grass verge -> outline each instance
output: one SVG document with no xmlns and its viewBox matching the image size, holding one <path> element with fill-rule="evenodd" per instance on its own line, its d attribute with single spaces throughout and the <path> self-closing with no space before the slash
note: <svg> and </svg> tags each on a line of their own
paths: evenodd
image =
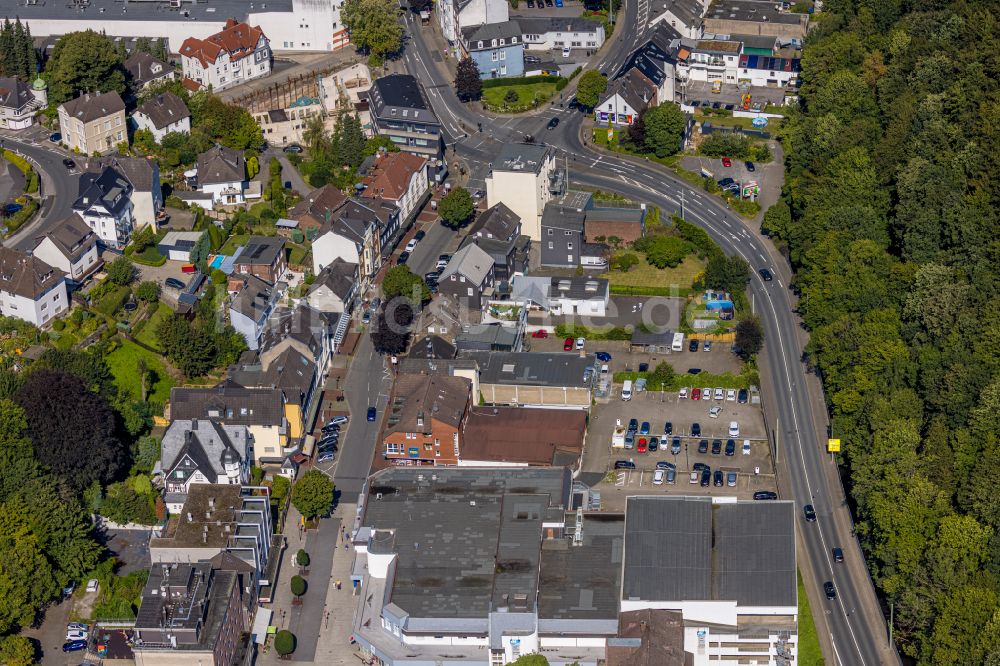
<svg viewBox="0 0 1000 666">
<path fill-rule="evenodd" d="M 556 93 L 556 80 L 551 81 L 520 85 L 502 86 L 484 89 L 482 93 L 483 101 L 493 108 L 503 111 L 512 112 L 519 112 L 535 108 L 551 98 Z M 506 101 L 505 97 L 512 89 L 517 95 L 517 100 L 512 102 Z"/>
<path fill-rule="evenodd" d="M 148 401 L 163 404 L 169 400 L 170 389 L 176 384 L 169 374 L 161 358 L 155 354 L 142 348 L 130 341 L 124 340 L 117 349 L 106 356 L 106 361 L 118 387 L 127 392 L 136 400 L 140 399 L 141 388 L 137 371 L 138 358 L 143 358 L 150 374 Z"/>
<path fill-rule="evenodd" d="M 143 325 L 141 329 L 133 335 L 135 338 L 142 343 L 154 348 L 159 349 L 159 345 L 156 335 L 156 330 L 160 323 L 174 312 L 169 306 L 162 302 L 159 302 L 156 310 Z"/>
<path fill-rule="evenodd" d="M 610 285 L 615 286 L 670 288 L 676 287 L 678 295 L 689 292 L 695 279 L 705 269 L 705 263 L 692 255 L 688 256 L 675 268 L 660 269 L 647 262 L 645 254 L 631 249 L 627 249 L 616 254 L 632 253 L 638 257 L 639 263 L 631 268 L 628 272 L 612 271 L 602 274 L 601 277 L 609 280 Z"/>
<path fill-rule="evenodd" d="M 820 647 L 818 635 L 806 591 L 800 573 L 797 573 L 798 589 L 798 636 L 799 640 L 798 659 L 799 666 L 824 666 L 825 662 Z"/>
</svg>

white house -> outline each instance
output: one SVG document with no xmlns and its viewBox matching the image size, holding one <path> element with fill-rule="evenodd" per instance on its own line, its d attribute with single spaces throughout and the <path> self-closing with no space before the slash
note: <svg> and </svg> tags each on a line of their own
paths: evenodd
<svg viewBox="0 0 1000 666">
<path fill-rule="evenodd" d="M 40 259 L 7 247 L 0 246 L 0 314 L 24 320 L 38 326 L 45 324 L 53 318 L 69 309 L 69 299 L 64 272 L 47 264 Z"/>
<path fill-rule="evenodd" d="M 164 207 L 159 168 L 155 159 L 111 155 L 98 159 L 89 159 L 79 164 L 84 172 L 99 174 L 107 168 L 112 168 L 126 179 L 132 188 L 129 198 L 132 204 L 132 217 L 136 227 L 150 225 L 156 228 L 158 219 Z"/>
<path fill-rule="evenodd" d="M 230 302 L 229 310 L 230 322 L 234 329 L 245 339 L 250 350 L 258 349 L 269 318 L 277 306 L 284 291 L 285 283 L 270 284 L 252 275 L 239 275 L 230 277 L 230 290 L 238 289 Z"/>
<path fill-rule="evenodd" d="M 197 484 L 241 485 L 249 483 L 249 469 L 252 456 L 251 438 L 246 425 L 221 424 L 205 419 L 183 419 L 173 421 L 162 437 L 160 466 L 165 486 L 165 499 L 168 511 L 174 515 L 181 511 L 191 486 Z"/>
<path fill-rule="evenodd" d="M 107 166 L 100 174 L 85 173 L 80 176 L 79 196 L 73 204 L 73 209 L 96 234 L 101 243 L 115 249 L 123 249 L 128 243 L 134 226 L 133 207 L 131 196 L 133 189 L 128 180 L 114 169 Z"/>
<path fill-rule="evenodd" d="M 192 37 L 185 40 L 180 49 L 184 77 L 204 87 L 210 87 L 217 90 L 239 84 L 252 79 L 267 76 L 271 71 L 271 52 L 268 39 L 261 28 L 229 18 L 223 30 L 204 39 Z"/>
<path fill-rule="evenodd" d="M 461 32 L 463 28 L 496 23 L 503 23 L 509 21 L 509 6 L 506 0 L 444 0 L 436 4 L 435 11 L 438 16 L 442 31 L 452 48 L 453 53 L 457 56 L 461 48 Z"/>
<path fill-rule="evenodd" d="M 0 128 L 16 130 L 29 128 L 34 122 L 34 117 L 36 113 L 47 105 L 47 84 L 39 77 L 31 87 L 15 78 L 3 77 L 0 81 Z"/>
<path fill-rule="evenodd" d="M 502 203 L 521 219 L 523 233 L 534 241 L 541 241 L 541 220 L 545 206 L 563 186 L 560 179 L 561 173 L 557 170 L 554 152 L 543 145 L 533 144 L 504 144 L 492 165 L 492 171 L 485 179 L 486 184 L 487 204 L 489 208 Z"/>
<path fill-rule="evenodd" d="M 350 263 L 338 258 L 317 274 L 315 280 L 308 290 L 306 298 L 309 304 L 318 311 L 323 312 L 349 313 L 353 302 L 358 293 L 358 264 Z"/>
<path fill-rule="evenodd" d="M 32 255 L 49 265 L 63 271 L 71 281 L 79 283 L 103 265 L 98 248 L 98 238 L 91 228 L 75 215 L 71 215 L 50 229 L 46 235 L 38 239 L 36 245 L 32 251 Z"/>
<path fill-rule="evenodd" d="M 595 50 L 601 47 L 605 40 L 605 32 L 603 23 L 578 17 L 527 17 L 517 17 L 517 22 L 523 33 L 523 42 L 526 50 L 559 50 L 563 48 Z"/>
<path fill-rule="evenodd" d="M 212 196 L 209 208 L 217 204 L 228 205 L 244 203 L 248 184 L 245 158 L 241 152 L 218 145 L 197 156 L 197 179 L 198 187 L 201 192 Z"/>
<path fill-rule="evenodd" d="M 699 40 L 691 43 L 683 41 L 683 47 L 678 53 L 677 75 L 682 80 L 736 84 L 742 46 L 741 42 L 721 39 Z"/>
<path fill-rule="evenodd" d="M 416 215 L 419 205 L 423 203 L 429 192 L 428 168 L 429 162 L 427 158 L 412 153 L 400 152 L 386 154 L 380 153 L 366 160 L 362 167 L 363 177 L 361 181 L 365 188 L 361 193 L 361 197 L 380 199 L 394 203 L 399 209 L 400 224 L 405 227 L 411 217 Z"/>
<path fill-rule="evenodd" d="M 132 117 L 136 129 L 150 131 L 157 143 L 162 142 L 165 136 L 170 133 L 190 133 L 190 113 L 182 99 L 170 92 L 166 92 L 157 95 L 139 106 Z"/>
<path fill-rule="evenodd" d="M 703 16 L 707 7 L 707 3 L 703 4 L 697 0 L 667 0 L 656 5 L 656 9 L 662 8 L 661 13 L 652 20 L 651 24 L 663 22 L 669 25 L 683 37 L 691 39 L 700 39 L 704 31 L 704 23 Z"/>
<path fill-rule="evenodd" d="M 609 300 L 609 282 L 604 279 L 585 277 L 547 277 L 515 276 L 512 282 L 511 301 L 522 303 L 527 307 L 544 310 L 554 315 L 574 315 L 596 317 L 605 317 Z"/>
<path fill-rule="evenodd" d="M 637 68 L 632 68 L 621 77 L 612 81 L 594 109 L 595 119 L 600 126 L 606 126 L 608 122 L 618 126 L 634 124 L 641 112 L 657 104 L 657 86 Z"/>
</svg>

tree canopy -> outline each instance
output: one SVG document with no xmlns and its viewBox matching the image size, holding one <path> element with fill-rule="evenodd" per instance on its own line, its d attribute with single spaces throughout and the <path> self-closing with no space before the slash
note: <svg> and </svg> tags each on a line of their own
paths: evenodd
<svg viewBox="0 0 1000 666">
<path fill-rule="evenodd" d="M 399 4 L 393 0 L 345 0 L 340 10 L 341 20 L 350 32 L 352 44 L 369 54 L 369 64 L 381 64 L 387 56 L 396 53 L 401 49 L 404 30 L 399 18 Z"/>
<path fill-rule="evenodd" d="M 686 116 L 676 104 L 667 103 L 647 109 L 640 114 L 640 119 L 644 145 L 648 151 L 655 153 L 657 157 L 666 157 L 674 154 L 680 150 L 682 137 L 687 120 Z"/>
<path fill-rule="evenodd" d="M 60 103 L 76 97 L 83 92 L 124 92 L 126 87 L 124 71 L 122 66 L 123 60 L 113 40 L 105 35 L 91 30 L 64 34 L 57 41 L 47 62 L 45 69 L 49 86 L 48 97 L 50 103 Z"/>
<path fill-rule="evenodd" d="M 331 479 L 321 471 L 313 469 L 307 472 L 295 482 L 292 491 L 292 504 L 305 518 L 312 518 L 324 514 L 331 508 L 334 497 L 334 485 Z"/>
<path fill-rule="evenodd" d="M 587 70 L 581 76 L 578 84 L 576 98 L 585 107 L 592 108 L 596 106 L 601 95 L 607 90 L 608 84 L 607 77 L 596 70 Z"/>
<path fill-rule="evenodd" d="M 478 66 L 470 57 L 466 56 L 457 65 L 455 84 L 457 96 L 464 101 L 480 99 L 482 91 L 482 81 Z"/>
<path fill-rule="evenodd" d="M 439 201 L 438 212 L 445 225 L 453 229 L 457 229 L 470 220 L 474 211 L 474 203 L 467 189 L 459 187 L 455 187 Z"/>
<path fill-rule="evenodd" d="M 20 22 L 19 18 L 12 22 L 7 17 L 0 28 L 0 76 L 16 77 L 24 81 L 30 81 L 36 74 L 36 56 L 29 26 Z"/>
<path fill-rule="evenodd" d="M 403 296 L 418 305 L 422 302 L 430 299 L 430 291 L 424 280 L 405 265 L 397 265 L 388 270 L 382 282 L 382 289 L 384 297 L 388 300 L 398 296 Z"/>
</svg>

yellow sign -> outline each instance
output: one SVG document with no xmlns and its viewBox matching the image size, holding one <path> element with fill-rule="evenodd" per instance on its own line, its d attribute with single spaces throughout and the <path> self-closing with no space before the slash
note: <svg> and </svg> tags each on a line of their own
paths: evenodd
<svg viewBox="0 0 1000 666">
<path fill-rule="evenodd" d="M 828 439 L 828 452 L 832 453 L 841 451 L 841 439 Z"/>
<path fill-rule="evenodd" d="M 611 143 L 614 139 L 614 130 L 610 128 L 609 128 L 607 132 L 607 139 L 608 143 Z"/>
</svg>

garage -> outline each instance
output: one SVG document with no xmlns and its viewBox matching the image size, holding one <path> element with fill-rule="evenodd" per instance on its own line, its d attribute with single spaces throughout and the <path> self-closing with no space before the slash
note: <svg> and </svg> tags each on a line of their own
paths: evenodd
<svg viewBox="0 0 1000 666">
<path fill-rule="evenodd" d="M 196 231 L 171 231 L 164 236 L 157 244 L 157 249 L 159 253 L 171 260 L 179 261 L 190 262 L 190 258 L 191 252 L 200 240 L 204 232 Z"/>
</svg>

